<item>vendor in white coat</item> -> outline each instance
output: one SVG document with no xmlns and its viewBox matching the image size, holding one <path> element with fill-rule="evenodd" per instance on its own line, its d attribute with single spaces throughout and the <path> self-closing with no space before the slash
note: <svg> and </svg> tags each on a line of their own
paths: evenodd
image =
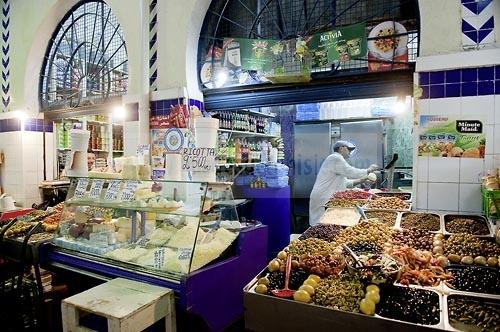
<svg viewBox="0 0 500 332">
<path fill-rule="evenodd" d="M 356 148 L 352 143 L 345 141 L 337 141 L 333 148 L 334 152 L 325 159 L 320 169 L 310 196 L 309 217 L 311 226 L 317 224 L 325 211 L 324 206 L 333 195 L 334 193 L 339 192 L 363 183 L 370 183 L 373 182 L 367 178 L 368 174 L 378 169 L 378 165 L 372 165 L 367 169 L 360 169 L 350 166 L 347 161 L 352 151 Z"/>
</svg>

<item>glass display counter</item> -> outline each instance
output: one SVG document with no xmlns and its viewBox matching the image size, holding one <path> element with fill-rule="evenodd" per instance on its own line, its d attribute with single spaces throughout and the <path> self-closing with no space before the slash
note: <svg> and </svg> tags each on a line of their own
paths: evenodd
<svg viewBox="0 0 500 332">
<path fill-rule="evenodd" d="M 138 180 L 120 180 L 100 178 L 72 178 L 57 234 L 51 244 L 44 245 L 42 249 L 42 266 L 61 272 L 85 275 L 95 279 L 105 280 L 117 277 L 123 277 L 167 287 L 176 291 L 178 312 L 197 315 L 202 318 L 210 330 L 218 330 L 225 327 L 243 313 L 242 289 L 248 280 L 259 271 L 266 262 L 267 240 L 267 227 L 256 223 L 239 223 L 230 183 L 215 183 Z M 224 288 L 225 297 L 220 297 L 220 279 L 228 275 Z M 220 309 L 213 311 L 214 306 Z"/>
</svg>

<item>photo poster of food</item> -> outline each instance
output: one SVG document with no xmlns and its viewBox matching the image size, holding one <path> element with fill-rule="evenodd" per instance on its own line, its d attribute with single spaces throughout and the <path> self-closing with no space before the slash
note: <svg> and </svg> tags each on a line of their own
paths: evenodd
<svg viewBox="0 0 500 332">
<path fill-rule="evenodd" d="M 273 64 L 275 61 L 275 57 L 280 55 L 283 50 L 283 45 L 279 40 L 259 39 L 231 38 L 225 38 L 224 41 L 223 51 L 224 67 L 230 69 L 241 68 L 245 70 L 253 70 L 262 73 L 273 71 Z"/>
<path fill-rule="evenodd" d="M 486 138 L 482 119 L 473 118 L 459 119 L 445 116 L 431 115 L 420 115 L 418 155 L 421 156 L 438 157 L 473 158 L 484 158 Z"/>
<path fill-rule="evenodd" d="M 404 69 L 408 68 L 408 36 L 406 28 L 401 23 L 393 21 L 386 21 L 379 24 L 372 29 L 368 35 L 368 72 L 388 71 L 398 69 Z"/>
<path fill-rule="evenodd" d="M 164 143 L 164 139 L 167 129 L 151 129 L 151 159 L 153 174 L 155 174 L 154 170 L 158 169 L 162 169 L 164 176 L 165 164 L 165 160 L 166 148 Z"/>
<path fill-rule="evenodd" d="M 200 80 L 203 85 L 208 88 L 214 88 L 214 79 L 221 70 L 222 72 L 222 58 L 223 52 L 221 47 L 211 46 L 208 51 L 205 57 L 205 60 L 200 71 Z"/>
<path fill-rule="evenodd" d="M 366 56 L 367 48 L 366 27 L 364 23 L 360 23 L 333 30 L 326 32 L 312 35 L 307 44 L 312 54 L 313 68 L 320 68 L 339 61 L 344 62 L 354 59 Z"/>
</svg>

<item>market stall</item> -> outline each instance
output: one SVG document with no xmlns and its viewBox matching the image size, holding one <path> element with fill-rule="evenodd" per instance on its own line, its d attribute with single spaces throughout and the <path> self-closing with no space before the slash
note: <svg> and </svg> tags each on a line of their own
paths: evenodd
<svg viewBox="0 0 500 332">
<path fill-rule="evenodd" d="M 410 330 L 497 331 L 500 324 L 500 234 L 494 222 L 480 215 L 449 214 L 411 211 L 410 195 L 395 192 L 375 195 L 362 191 L 338 192 L 327 204 L 327 209 L 320 224 L 313 226 L 283 249 L 268 264 L 245 288 L 246 328 L 252 331 L 342 330 L 377 331 L 392 329 Z M 293 292 L 281 299 L 279 292 L 288 285 Z M 367 219 L 360 216 L 355 205 L 364 207 Z"/>
</svg>

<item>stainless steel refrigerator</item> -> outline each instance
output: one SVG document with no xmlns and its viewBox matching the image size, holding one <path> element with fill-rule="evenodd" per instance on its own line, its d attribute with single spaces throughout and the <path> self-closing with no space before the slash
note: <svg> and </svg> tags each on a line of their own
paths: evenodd
<svg viewBox="0 0 500 332">
<path fill-rule="evenodd" d="M 382 120 L 368 120 L 370 121 L 342 122 L 295 123 L 294 128 L 294 174 L 293 183 L 294 215 L 307 215 L 310 194 L 322 163 L 327 156 L 333 152 L 333 144 L 339 140 L 348 140 L 357 146 L 351 157 L 350 164 L 358 168 L 366 168 L 371 164 L 383 165 L 384 151 L 384 128 Z"/>
</svg>

